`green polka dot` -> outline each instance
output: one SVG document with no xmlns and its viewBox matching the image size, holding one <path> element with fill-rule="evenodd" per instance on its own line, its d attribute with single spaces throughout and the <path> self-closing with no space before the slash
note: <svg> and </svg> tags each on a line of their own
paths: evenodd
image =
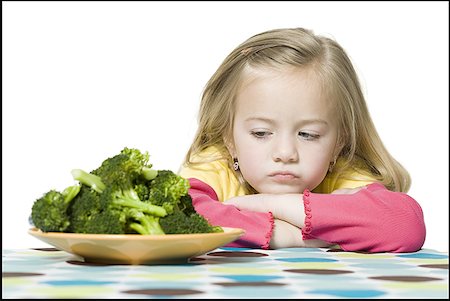
<svg viewBox="0 0 450 301">
<path fill-rule="evenodd" d="M 381 287 L 383 287 L 391 289 L 396 289 L 394 290 L 401 289 L 414 290 L 418 291 L 423 290 L 447 290 L 448 292 L 448 283 L 442 282 L 436 283 L 435 281 L 434 283 L 430 282 L 404 282 L 398 281 L 400 282 L 386 282 L 385 284 L 381 284 Z"/>
<path fill-rule="evenodd" d="M 316 269 L 332 269 L 345 268 L 346 266 L 345 264 L 336 262 L 293 262 L 291 263 L 283 263 L 279 265 L 281 266 L 291 268 Z"/>
<path fill-rule="evenodd" d="M 41 286 L 29 290 L 29 293 L 33 294 L 32 296 L 37 298 L 41 297 L 52 298 L 90 298 L 100 295 L 109 293 L 113 293 L 116 291 L 116 287 L 96 286 L 60 286 L 56 287 L 52 286 Z"/>
</svg>

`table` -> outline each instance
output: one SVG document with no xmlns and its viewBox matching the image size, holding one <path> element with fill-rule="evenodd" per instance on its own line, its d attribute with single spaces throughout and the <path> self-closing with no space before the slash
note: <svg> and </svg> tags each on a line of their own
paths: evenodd
<svg viewBox="0 0 450 301">
<path fill-rule="evenodd" d="M 318 248 L 291 248 L 272 250 L 229 248 L 223 247 L 190 259 L 186 263 L 151 265 L 110 265 L 86 263 L 74 255 L 51 248 L 17 249 L 3 249 L 3 270 L 2 292 L 3 298 L 184 298 L 199 299 L 208 298 L 448 298 L 448 254 L 427 249 L 412 253 L 380 253 L 370 254 Z"/>
</svg>

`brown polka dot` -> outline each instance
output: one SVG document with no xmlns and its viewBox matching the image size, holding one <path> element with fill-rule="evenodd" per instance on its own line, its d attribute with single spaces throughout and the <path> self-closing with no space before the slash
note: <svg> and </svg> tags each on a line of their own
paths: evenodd
<svg viewBox="0 0 450 301">
<path fill-rule="evenodd" d="M 51 252 L 56 251 L 60 251 L 59 249 L 53 248 L 32 248 L 33 250 L 42 251 L 49 251 Z"/>
<path fill-rule="evenodd" d="M 268 256 L 267 254 L 256 252 L 243 252 L 225 251 L 219 251 L 215 252 L 212 252 L 207 254 L 207 255 L 214 256 L 233 257 L 259 257 Z"/>
<path fill-rule="evenodd" d="M 325 252 L 346 252 L 344 250 L 338 249 L 329 249 Z"/>
<path fill-rule="evenodd" d="M 421 276 L 375 276 L 371 277 L 368 278 L 372 279 L 383 280 L 391 281 L 410 282 L 422 282 L 438 280 L 443 280 L 440 278 L 429 277 Z"/>
<path fill-rule="evenodd" d="M 188 262 L 192 262 L 203 261 L 207 260 L 205 258 L 195 257 L 191 258 L 189 258 Z"/>
<path fill-rule="evenodd" d="M 140 289 L 138 290 L 132 290 L 122 291 L 123 293 L 132 294 L 150 295 L 169 296 L 190 295 L 195 294 L 199 294 L 203 293 L 202 291 L 187 289 Z"/>
<path fill-rule="evenodd" d="M 282 286 L 287 285 L 283 283 L 263 282 L 219 282 L 217 283 L 213 283 L 213 284 L 222 286 L 227 287 L 235 287 L 254 286 L 270 286 L 274 287 L 277 286 Z"/>
<path fill-rule="evenodd" d="M 422 265 L 418 265 L 421 267 L 431 268 L 444 269 L 448 269 L 449 267 L 449 265 L 447 264 L 424 264 Z"/>
<path fill-rule="evenodd" d="M 340 270 L 322 269 L 288 269 L 283 271 L 288 272 L 306 274 L 312 274 L 327 275 L 346 274 L 350 273 L 354 273 L 353 271 L 345 270 Z"/>
<path fill-rule="evenodd" d="M 329 249 L 325 252 L 339 252 L 352 253 L 367 254 L 375 254 L 370 252 L 364 251 L 353 251 L 351 252 L 345 251 L 341 249 Z"/>
<path fill-rule="evenodd" d="M 37 276 L 41 276 L 45 274 L 39 273 L 34 273 L 16 272 L 2 272 L 2 277 L 20 277 Z"/>
</svg>

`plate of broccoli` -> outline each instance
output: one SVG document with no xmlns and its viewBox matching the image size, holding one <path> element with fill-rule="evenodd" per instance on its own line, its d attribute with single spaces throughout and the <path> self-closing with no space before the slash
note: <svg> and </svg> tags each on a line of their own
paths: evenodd
<svg viewBox="0 0 450 301">
<path fill-rule="evenodd" d="M 44 232 L 36 228 L 32 228 L 27 232 L 37 238 L 59 249 L 83 258 L 85 262 L 109 264 L 128 264 L 132 265 L 149 264 L 165 264 L 187 262 L 189 258 L 204 254 L 237 239 L 244 234 L 243 230 L 236 228 L 232 228 L 222 227 L 223 232 L 209 233 L 185 234 L 152 235 L 130 234 L 87 234 L 56 232 Z"/>
<path fill-rule="evenodd" d="M 243 229 L 229 228 L 212 225 L 201 215 L 196 212 L 188 193 L 189 181 L 169 170 L 160 170 L 152 169 L 147 152 L 125 147 L 121 152 L 104 160 L 99 167 L 89 172 L 79 169 L 72 170 L 72 176 L 77 183 L 62 190 L 51 189 L 35 200 L 31 209 L 30 222 L 33 227 L 28 232 L 33 236 L 57 248 L 82 257 L 87 261 L 110 263 L 143 264 L 158 261 L 184 259 L 202 254 L 235 240 L 244 234 Z"/>
</svg>

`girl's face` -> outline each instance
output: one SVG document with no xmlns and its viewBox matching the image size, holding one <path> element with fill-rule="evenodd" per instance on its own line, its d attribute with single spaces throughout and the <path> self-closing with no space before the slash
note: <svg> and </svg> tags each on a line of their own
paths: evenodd
<svg viewBox="0 0 450 301">
<path fill-rule="evenodd" d="M 238 159 L 240 171 L 247 182 L 260 193 L 272 193 L 276 194 L 291 193 L 302 193 L 306 188 L 311 190 L 320 184 L 326 175 L 330 162 L 334 160 L 337 137 L 336 117 L 330 105 L 326 100 L 321 98 L 321 91 L 314 78 L 307 70 L 276 71 L 267 69 L 262 69 L 248 75 L 244 85 L 238 90 L 233 131 L 234 145 L 228 147 L 233 157 Z"/>
</svg>

